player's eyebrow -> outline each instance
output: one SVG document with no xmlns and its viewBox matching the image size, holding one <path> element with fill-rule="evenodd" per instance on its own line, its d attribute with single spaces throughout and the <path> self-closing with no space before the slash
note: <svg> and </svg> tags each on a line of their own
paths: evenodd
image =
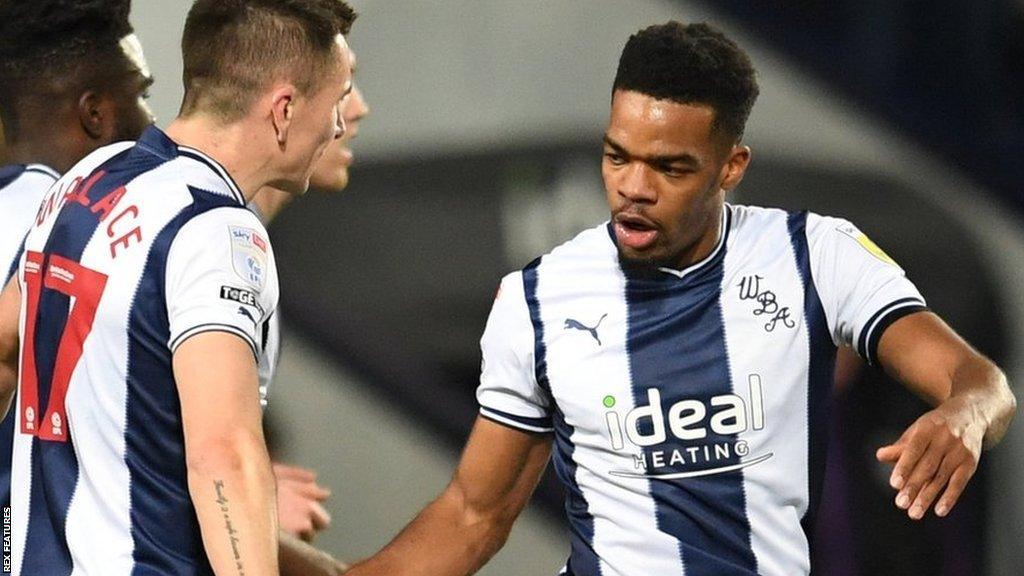
<svg viewBox="0 0 1024 576">
<path fill-rule="evenodd" d="M 648 164 L 659 165 L 684 164 L 698 169 L 702 164 L 699 158 L 690 153 L 686 153 L 666 155 L 657 155 L 645 157 L 636 155 L 629 152 L 620 144 L 616 142 L 609 136 L 605 134 L 604 143 L 612 149 L 615 153 L 627 158 L 635 158 L 643 161 Z"/>
</svg>

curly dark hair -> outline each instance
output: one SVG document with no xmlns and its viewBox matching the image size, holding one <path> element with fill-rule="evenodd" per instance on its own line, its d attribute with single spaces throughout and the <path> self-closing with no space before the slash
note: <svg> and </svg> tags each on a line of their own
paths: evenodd
<svg viewBox="0 0 1024 576">
<path fill-rule="evenodd" d="M 749 57 L 739 46 L 715 27 L 706 23 L 683 24 L 675 20 L 664 24 L 647 27 L 629 38 L 621 55 L 613 90 L 635 91 L 659 99 L 685 104 L 707 105 L 715 111 L 713 129 L 736 143 L 742 138 L 746 121 L 759 93 L 755 70 Z"/>
<path fill-rule="evenodd" d="M 130 68 L 131 64 L 118 42 L 133 31 L 128 18 L 131 6 L 130 0 L 0 0 L 0 115 L 9 139 L 18 132 L 17 99 L 23 97 L 50 97 L 61 90 L 106 90 Z"/>
<path fill-rule="evenodd" d="M 357 13 L 343 0 L 196 0 L 187 17 L 182 42 L 185 96 L 182 108 L 183 116 L 200 109 L 214 113 L 226 121 L 237 119 L 249 110 L 260 89 L 272 81 L 284 77 L 290 78 L 300 90 L 307 92 L 317 87 L 331 56 L 336 36 L 348 33 Z"/>
</svg>

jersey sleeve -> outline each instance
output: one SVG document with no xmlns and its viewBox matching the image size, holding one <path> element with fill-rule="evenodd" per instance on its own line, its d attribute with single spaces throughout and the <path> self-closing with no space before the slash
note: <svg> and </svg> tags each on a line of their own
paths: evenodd
<svg viewBox="0 0 1024 576">
<path fill-rule="evenodd" d="M 529 433 L 544 433 L 553 432 L 551 396 L 538 385 L 534 360 L 534 329 L 526 302 L 521 272 L 504 277 L 480 343 L 483 357 L 481 379 L 477 394 L 481 416 L 501 424 Z"/>
<path fill-rule="evenodd" d="M 258 363 L 262 355 L 268 330 L 268 321 L 278 305 L 278 289 L 275 262 L 265 230 L 256 217 L 248 210 L 231 207 L 215 209 L 192 218 L 179 230 L 168 252 L 165 290 L 170 331 L 169 347 L 172 353 L 188 338 L 204 332 L 220 331 L 238 335 L 251 347 Z"/>
<path fill-rule="evenodd" d="M 853 224 L 845 220 L 809 214 L 806 229 L 812 274 L 835 344 L 850 346 L 871 365 L 877 364 L 877 348 L 883 332 L 895 321 L 907 315 L 927 309 L 925 300 L 900 266 Z"/>
</svg>

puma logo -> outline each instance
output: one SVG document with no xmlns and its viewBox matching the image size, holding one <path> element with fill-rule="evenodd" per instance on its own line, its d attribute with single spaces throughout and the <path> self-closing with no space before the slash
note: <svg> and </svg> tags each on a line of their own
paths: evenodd
<svg viewBox="0 0 1024 576">
<path fill-rule="evenodd" d="M 240 306 L 238 309 L 238 314 L 247 317 L 251 321 L 252 321 L 254 325 L 258 325 L 258 323 L 254 316 L 245 308 Z"/>
<path fill-rule="evenodd" d="M 600 325 L 607 316 L 606 312 L 593 328 L 589 327 L 574 319 L 565 319 L 564 329 L 573 329 L 588 332 L 595 340 L 599 346 L 603 345 L 599 337 L 597 330 Z"/>
</svg>

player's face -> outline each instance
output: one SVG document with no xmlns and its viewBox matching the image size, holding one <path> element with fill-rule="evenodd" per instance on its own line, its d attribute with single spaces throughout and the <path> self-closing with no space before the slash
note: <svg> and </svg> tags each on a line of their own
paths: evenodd
<svg viewBox="0 0 1024 576">
<path fill-rule="evenodd" d="M 288 155 L 286 172 L 290 172 L 281 184 L 274 184 L 280 189 L 295 194 L 304 193 L 308 188 L 312 174 L 318 162 L 323 156 L 329 144 L 343 136 L 347 129 L 342 113 L 342 105 L 345 98 L 352 91 L 352 82 L 349 49 L 344 38 L 338 34 L 333 66 L 317 91 L 297 99 L 292 110 L 293 125 L 289 133 L 286 149 Z"/>
<path fill-rule="evenodd" d="M 310 189 L 324 193 L 338 193 L 345 189 L 349 181 L 349 169 L 353 162 L 354 158 L 350 145 L 358 133 L 360 120 L 370 112 L 363 95 L 353 81 L 351 92 L 345 97 L 340 105 L 340 113 L 346 125 L 345 134 L 335 142 L 329 144 L 323 156 L 316 165 L 310 181 Z M 350 51 L 350 61 L 353 78 L 357 69 L 355 54 Z"/>
<path fill-rule="evenodd" d="M 115 116 L 114 141 L 137 140 L 147 126 L 155 121 L 154 116 L 147 102 L 149 88 L 154 81 L 143 54 L 141 45 L 134 33 L 123 39 L 120 44 L 130 65 L 120 89 L 112 94 L 115 106 Z"/>
<path fill-rule="evenodd" d="M 602 173 L 620 255 L 627 260 L 683 269 L 709 241 L 713 246 L 724 199 L 724 192 L 738 184 L 749 157 L 749 148 L 723 144 L 721 137 L 711 132 L 715 113 L 709 106 L 680 104 L 629 91 L 617 91 L 613 97 L 610 121 L 605 137 Z"/>
</svg>

